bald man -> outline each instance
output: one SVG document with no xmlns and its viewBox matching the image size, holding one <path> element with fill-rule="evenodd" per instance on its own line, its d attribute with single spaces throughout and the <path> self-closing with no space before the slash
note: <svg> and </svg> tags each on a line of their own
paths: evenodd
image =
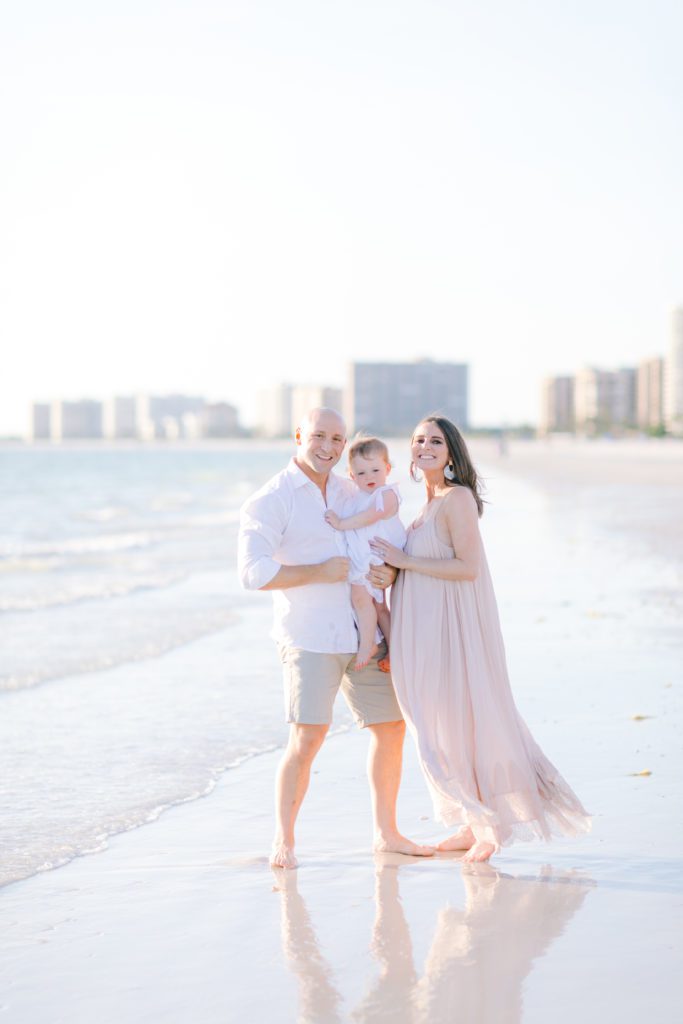
<svg viewBox="0 0 683 1024">
<path fill-rule="evenodd" d="M 396 802 L 400 780 L 405 726 L 389 676 L 377 667 L 385 652 L 384 644 L 363 670 L 354 671 L 358 641 L 348 583 L 349 561 L 345 554 L 343 535 L 328 525 L 323 517 L 328 508 L 342 514 L 342 505 L 353 483 L 332 473 L 346 445 L 346 428 L 342 418 L 334 409 L 311 409 L 296 432 L 296 453 L 289 465 L 248 500 L 242 508 L 238 558 L 241 583 L 247 589 L 274 592 L 274 635 L 283 665 L 286 716 L 290 727 L 289 740 L 276 777 L 276 827 L 271 858 L 272 867 L 296 868 L 294 825 L 309 784 L 311 767 L 331 724 L 334 700 L 340 688 L 357 723 L 371 733 L 368 772 L 372 803 L 375 851 L 431 856 L 433 849 L 417 845 L 400 834 L 396 822 Z M 375 566 L 369 578 L 375 587 L 386 588 L 394 579 L 396 571 L 386 566 Z"/>
</svg>

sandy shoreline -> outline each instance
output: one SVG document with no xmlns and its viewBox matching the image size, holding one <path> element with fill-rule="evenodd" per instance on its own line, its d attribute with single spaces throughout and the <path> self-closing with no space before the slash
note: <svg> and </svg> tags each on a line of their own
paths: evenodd
<svg viewBox="0 0 683 1024">
<path fill-rule="evenodd" d="M 521 844 L 505 850 L 487 867 L 464 873 L 455 856 L 428 861 L 372 856 L 368 849 L 370 820 L 364 768 L 366 738 L 355 730 L 329 738 L 319 758 L 299 827 L 300 870 L 286 875 L 268 869 L 272 780 L 279 753 L 265 753 L 226 773 L 209 797 L 167 811 L 156 823 L 111 839 L 107 850 L 0 890 L 3 948 L 0 964 L 0 1009 L 12 1024 L 52 1021 L 77 1022 L 283 1021 L 463 1021 L 479 1024 L 594 1022 L 613 1016 L 624 1024 L 669 1018 L 682 997 L 679 945 L 683 911 L 683 826 L 679 817 L 683 717 L 682 642 L 675 593 L 680 593 L 679 528 L 664 497 L 679 487 L 667 462 L 644 502 L 632 502 L 620 529 L 609 529 L 631 484 L 603 458 L 576 483 L 562 459 L 515 450 L 498 463 L 490 446 L 483 457 L 491 477 L 491 506 L 486 515 L 487 548 L 493 564 L 516 699 L 534 734 L 595 816 L 593 833 L 579 841 Z M 419 840 L 439 837 L 410 741 L 399 805 L 402 829 Z M 615 505 L 595 505 L 595 488 L 610 488 Z M 652 544 L 636 524 L 646 516 Z"/>
<path fill-rule="evenodd" d="M 599 816 L 593 836 L 576 842 L 521 845 L 505 852 L 491 867 L 462 872 L 456 857 L 443 855 L 430 862 L 368 853 L 369 815 L 363 765 L 366 738 L 355 732 L 331 738 L 320 757 L 300 829 L 301 868 L 294 873 L 271 872 L 264 857 L 270 834 L 270 792 L 276 754 L 262 756 L 226 775 L 211 797 L 172 810 L 152 826 L 114 839 L 107 851 L 7 888 L 1 895 L 4 949 L 0 973 L 3 1010 L 10 1021 L 145 1021 L 344 1020 L 451 1021 L 454 1013 L 475 1024 L 546 1020 L 551 1006 L 553 1021 L 600 1020 L 607 1008 L 622 1020 L 663 1019 L 681 994 L 676 966 L 682 892 L 673 850 L 650 844 L 643 850 L 625 828 L 616 838 Z M 411 835 L 426 839 L 434 834 L 414 758 L 410 750 L 401 800 L 402 824 Z M 634 821 L 648 815 L 650 779 L 621 781 Z M 604 804 L 602 786 L 580 779 L 581 792 L 594 810 Z"/>
</svg>

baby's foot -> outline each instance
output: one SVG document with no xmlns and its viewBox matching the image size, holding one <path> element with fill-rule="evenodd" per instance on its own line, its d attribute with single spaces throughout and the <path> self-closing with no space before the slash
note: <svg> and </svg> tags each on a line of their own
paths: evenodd
<svg viewBox="0 0 683 1024">
<path fill-rule="evenodd" d="M 377 652 L 378 648 L 377 644 L 373 643 L 369 645 L 361 644 L 358 651 L 356 661 L 354 666 L 356 671 L 363 669 L 368 664 L 370 660 Z"/>
</svg>

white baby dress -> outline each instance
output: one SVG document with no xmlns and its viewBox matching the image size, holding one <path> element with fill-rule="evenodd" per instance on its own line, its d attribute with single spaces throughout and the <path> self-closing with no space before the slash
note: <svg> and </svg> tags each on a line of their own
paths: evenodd
<svg viewBox="0 0 683 1024">
<path fill-rule="evenodd" d="M 349 578 L 350 583 L 363 585 L 376 600 L 381 602 L 383 598 L 383 591 L 373 587 L 365 577 L 371 564 L 382 564 L 383 560 L 370 549 L 370 541 L 375 537 L 380 537 L 402 550 L 407 540 L 407 534 L 398 514 L 387 519 L 382 519 L 369 526 L 344 532 L 348 555 L 352 563 Z M 344 518 L 361 513 L 373 507 L 379 511 L 384 511 L 384 495 L 388 492 L 394 492 L 400 505 L 401 498 L 397 485 L 385 485 L 370 493 L 357 489 L 357 493 L 347 500 L 344 507 Z"/>
</svg>

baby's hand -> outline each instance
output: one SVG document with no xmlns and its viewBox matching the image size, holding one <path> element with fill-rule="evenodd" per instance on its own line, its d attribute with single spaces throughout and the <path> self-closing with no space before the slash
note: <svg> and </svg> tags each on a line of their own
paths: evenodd
<svg viewBox="0 0 683 1024">
<path fill-rule="evenodd" d="M 335 512 L 331 510 L 327 510 L 324 515 L 325 520 L 329 525 L 338 530 L 340 522 L 340 518 Z"/>
</svg>

